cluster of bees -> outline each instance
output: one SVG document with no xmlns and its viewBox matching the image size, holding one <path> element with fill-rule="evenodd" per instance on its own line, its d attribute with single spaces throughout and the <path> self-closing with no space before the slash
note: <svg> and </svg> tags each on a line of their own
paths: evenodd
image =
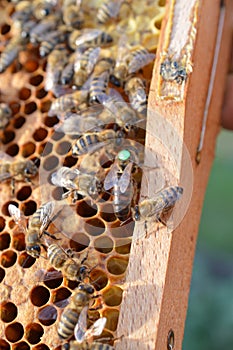
<svg viewBox="0 0 233 350">
<path fill-rule="evenodd" d="M 160 191 L 151 198 L 138 202 L 138 181 L 135 177 L 140 167 L 143 171 L 143 141 L 136 144 L 135 140 L 146 122 L 147 107 L 148 83 L 143 77 L 143 68 L 153 63 L 155 53 L 142 46 L 140 42 L 143 31 L 133 35 L 127 26 L 120 25 L 124 19 L 128 23 L 139 14 L 134 12 L 140 2 L 117 0 L 104 1 L 66 0 L 36 0 L 32 1 L 11 1 L 16 4 L 12 15 L 14 36 L 10 39 L 0 57 L 0 72 L 4 72 L 28 45 L 37 46 L 40 56 L 47 59 L 45 85 L 45 90 L 53 93 L 55 97 L 48 112 L 49 117 L 56 115 L 59 119 L 58 130 L 68 135 L 73 141 L 71 150 L 72 156 L 84 159 L 103 149 L 112 164 L 108 171 L 82 169 L 62 166 L 51 175 L 52 184 L 66 189 L 62 199 L 71 198 L 74 204 L 80 195 L 97 202 L 100 193 L 107 192 L 111 194 L 114 214 L 122 224 L 129 219 L 145 222 L 152 221 L 161 221 L 164 225 L 163 214 L 172 209 L 183 192 L 183 187 L 171 186 Z M 61 349 L 111 350 L 114 346 L 91 339 L 95 336 L 100 336 L 106 324 L 106 317 L 101 317 L 88 328 L 87 323 L 94 299 L 98 298 L 89 276 L 92 268 L 84 264 L 88 257 L 81 260 L 69 249 L 65 249 L 57 242 L 58 238 L 47 230 L 54 217 L 55 201 L 47 201 L 29 219 L 28 223 L 22 212 L 13 204 L 8 205 L 8 211 L 16 223 L 25 233 L 26 249 L 29 255 L 37 259 L 41 257 L 41 248 L 45 249 L 48 262 L 67 279 L 79 283 L 71 296 L 69 304 L 64 308 L 58 326 L 58 335 L 64 342 Z M 30 182 L 39 172 L 37 164 L 31 160 L 13 160 L 1 151 L 0 181 L 10 181 L 13 196 L 15 191 L 15 181 L 23 181 Z M 0 129 L 5 129 L 11 117 L 11 110 L 7 104 L 0 103 Z M 176 71 L 176 79 L 184 79 L 182 71 Z M 153 6 L 154 1 L 148 1 L 148 6 Z M 75 340 L 68 341 L 74 334 Z M 145 24 L 144 32 L 149 30 Z M 97 14 L 93 20 L 93 13 Z"/>
</svg>

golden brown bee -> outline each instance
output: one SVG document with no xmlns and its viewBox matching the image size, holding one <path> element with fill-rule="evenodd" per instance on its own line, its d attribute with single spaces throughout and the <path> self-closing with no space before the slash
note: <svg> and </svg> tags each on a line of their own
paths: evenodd
<svg viewBox="0 0 233 350">
<path fill-rule="evenodd" d="M 58 14 L 50 14 L 39 22 L 36 26 L 31 29 L 30 36 L 30 41 L 33 45 L 37 45 L 39 43 L 44 40 L 50 31 L 56 30 L 57 27 L 60 19 L 60 15 Z"/>
<path fill-rule="evenodd" d="M 76 54 L 76 57 L 74 65 L 74 73 L 75 71 L 74 78 L 74 83 L 79 87 L 81 87 L 86 81 L 93 70 L 96 63 L 98 59 L 100 52 L 100 47 L 91 47 L 82 52 L 78 51 Z"/>
<path fill-rule="evenodd" d="M 107 319 L 104 317 L 99 318 L 94 324 L 87 329 L 87 316 L 88 308 L 86 305 L 82 310 L 80 314 L 79 318 L 74 330 L 75 340 L 65 344 L 62 346 L 62 350 L 115 350 L 112 346 L 95 341 L 93 341 L 92 337 L 101 335 L 106 323 Z"/>
<path fill-rule="evenodd" d="M 23 48 L 27 41 L 26 38 L 24 38 L 20 35 L 16 36 L 15 36 L 10 39 L 0 57 L 0 73 L 4 72 L 13 62 L 18 56 L 19 53 Z"/>
<path fill-rule="evenodd" d="M 84 279 L 87 274 L 87 273 L 88 268 L 82 263 L 86 260 L 86 256 L 83 260 L 76 259 L 78 258 L 73 258 L 73 254 L 69 253 L 71 252 L 66 251 L 60 246 L 59 245 L 54 243 L 54 244 L 49 245 L 47 251 L 47 255 L 52 266 L 56 269 L 62 272 L 63 277 L 64 277 L 69 280 L 80 281 Z"/>
<path fill-rule="evenodd" d="M 27 228 L 26 226 L 26 222 L 25 218 L 19 209 L 15 205 L 9 204 L 8 209 L 10 214 L 14 220 L 25 233 L 26 250 L 31 256 L 35 258 L 39 258 L 41 251 L 41 246 L 45 246 L 44 245 L 41 240 L 44 233 L 45 234 L 54 239 L 58 239 L 53 235 L 46 231 L 46 230 L 52 220 L 52 216 L 54 209 L 54 202 L 48 202 L 39 207 L 29 220 Z"/>
<path fill-rule="evenodd" d="M 66 25 L 72 27 L 72 28 L 81 29 L 84 24 L 85 19 L 83 11 L 79 8 L 81 7 L 76 5 L 78 4 L 70 4 L 66 6 L 63 6 L 63 20 Z"/>
<path fill-rule="evenodd" d="M 53 173 L 51 177 L 51 181 L 54 185 L 64 187 L 70 190 L 62 195 L 64 199 L 72 193 L 73 193 L 73 201 L 75 202 L 78 198 L 78 194 L 84 196 L 88 196 L 92 198 L 92 199 L 96 199 L 98 195 L 101 191 L 102 187 L 101 183 L 96 176 L 94 176 L 91 174 L 81 172 L 77 169 L 71 169 L 67 167 L 62 167 Z"/>
<path fill-rule="evenodd" d="M 5 103 L 0 103 L 0 129 L 4 129 L 7 124 L 8 124 L 10 119 L 12 115 L 12 112 L 9 106 Z"/>
<path fill-rule="evenodd" d="M 97 150 L 101 147 L 106 147 L 106 145 L 110 144 L 114 147 L 115 146 L 120 146 L 125 135 L 124 131 L 121 130 L 115 131 L 112 129 L 105 129 L 107 130 L 102 130 L 98 132 L 88 132 L 84 134 L 73 144 L 72 149 L 72 155 L 74 156 L 78 156 L 93 152 L 93 151 Z"/>
<path fill-rule="evenodd" d="M 123 1 L 124 0 L 105 0 L 101 5 L 98 10 L 97 15 L 97 19 L 99 23 L 104 24 L 110 20 L 115 18 L 117 17 L 120 10 L 121 5 Z"/>
<path fill-rule="evenodd" d="M 170 186 L 160 191 L 153 197 L 149 199 L 144 200 L 137 205 L 135 207 L 133 211 L 133 217 L 135 221 L 145 221 L 145 225 L 147 221 L 153 221 L 153 220 L 161 222 L 165 224 L 162 220 L 161 216 L 171 209 L 175 204 L 181 197 L 183 193 L 183 188 L 178 186 Z"/>
<path fill-rule="evenodd" d="M 39 47 L 39 52 L 41 57 L 45 57 L 54 49 L 56 45 L 65 41 L 68 33 L 67 32 L 65 26 L 60 26 L 58 29 L 53 31 L 49 32 L 41 42 L 40 49 Z"/>
<path fill-rule="evenodd" d="M 135 183 L 132 177 L 132 172 L 134 164 L 133 160 L 134 156 L 128 149 L 124 149 L 117 154 L 115 161 L 111 167 L 104 181 L 104 186 L 105 190 L 113 189 L 113 195 L 114 197 L 113 202 L 113 206 L 116 217 L 121 221 L 125 221 L 129 216 L 131 212 L 131 204 L 133 199 L 136 194 L 135 189 Z"/>
<path fill-rule="evenodd" d="M 113 44 L 113 37 L 109 34 L 106 32 L 99 29 L 83 29 L 81 30 L 73 30 L 69 37 L 69 45 L 72 49 L 76 50 L 78 48 L 82 46 L 87 47 L 107 47 Z"/>
<path fill-rule="evenodd" d="M 124 88 L 125 91 L 129 98 L 130 103 L 133 108 L 141 115 L 145 116 L 146 118 L 147 110 L 147 95 L 145 89 L 145 85 L 141 78 L 137 77 L 130 77 L 126 82 Z"/>
<path fill-rule="evenodd" d="M 8 155 L 3 152 L 0 152 L 0 159 L 2 160 L 0 164 L 0 181 L 11 180 L 12 195 L 13 193 L 14 195 L 15 185 L 15 181 L 22 181 L 31 182 L 31 178 L 35 176 L 38 172 L 38 169 L 35 163 L 31 160 L 16 160 L 15 162 L 14 158 Z"/>
<path fill-rule="evenodd" d="M 76 109 L 77 110 L 79 106 L 83 103 L 87 102 L 88 95 L 88 91 L 86 90 L 81 90 L 68 94 L 66 94 L 55 99 L 52 103 L 50 107 L 50 109 L 48 113 L 48 116 L 59 115 L 57 116 L 62 116 L 68 112 L 72 112 L 71 111 Z"/>
<path fill-rule="evenodd" d="M 91 300 L 95 299 L 94 294 L 95 290 L 91 284 L 84 283 L 80 283 L 78 287 L 74 291 L 71 297 L 70 303 L 65 307 L 61 316 L 58 326 L 58 334 L 60 338 L 64 339 L 68 339 L 73 335 L 75 327 L 79 319 L 79 316 L 82 310 L 85 306 L 89 307 Z"/>
<path fill-rule="evenodd" d="M 143 48 L 135 48 L 131 49 L 131 51 L 127 53 L 130 49 L 126 48 L 124 49 L 123 49 L 120 55 L 118 60 L 116 60 L 116 63 L 113 74 L 110 79 L 113 84 L 117 86 L 123 86 L 124 82 L 130 74 L 134 73 L 148 64 L 155 58 L 155 54 L 148 52 L 147 49 Z"/>
<path fill-rule="evenodd" d="M 161 64 L 160 69 L 160 74 L 165 81 L 174 81 L 178 84 L 182 84 L 187 78 L 187 72 L 185 67 L 183 66 L 177 61 L 170 58 L 166 58 Z"/>
<path fill-rule="evenodd" d="M 96 63 L 96 64 L 93 72 L 91 78 L 89 93 L 89 101 L 91 104 L 100 103 L 100 97 L 104 95 L 106 91 L 108 84 L 110 75 L 114 65 L 114 60 L 110 58 L 103 58 Z"/>
</svg>

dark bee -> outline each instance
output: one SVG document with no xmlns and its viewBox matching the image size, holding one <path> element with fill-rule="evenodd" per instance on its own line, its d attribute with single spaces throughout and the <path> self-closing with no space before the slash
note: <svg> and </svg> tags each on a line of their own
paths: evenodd
<svg viewBox="0 0 233 350">
<path fill-rule="evenodd" d="M 6 46 L 0 57 L 0 73 L 4 72 L 13 62 L 18 56 L 20 51 L 22 51 L 24 46 L 27 42 L 27 39 L 22 37 L 21 35 L 17 35 L 19 36 L 12 37 Z"/>
<path fill-rule="evenodd" d="M 185 67 L 183 66 L 177 61 L 170 58 L 166 58 L 161 64 L 160 69 L 160 74 L 165 81 L 174 81 L 178 84 L 182 84 L 187 78 L 187 72 Z"/>
<path fill-rule="evenodd" d="M 58 14 L 51 14 L 40 21 L 35 27 L 31 29 L 30 36 L 30 42 L 35 45 L 36 45 L 45 39 L 49 32 L 55 30 L 56 30 L 57 27 L 60 19 L 60 15 Z"/>
<path fill-rule="evenodd" d="M 99 23 L 104 24 L 110 20 L 116 18 L 120 10 L 121 5 L 123 1 L 124 0 L 109 0 L 111 1 L 105 0 L 101 5 L 98 10 L 97 15 L 97 19 Z"/>
<path fill-rule="evenodd" d="M 76 108 L 76 111 L 81 104 L 86 102 L 88 97 L 88 91 L 83 90 L 79 90 L 69 94 L 66 94 L 55 99 L 52 103 L 50 107 L 50 109 L 48 113 L 48 116 L 52 116 L 56 114 L 59 115 L 65 114 L 73 109 L 75 110 Z"/>
<path fill-rule="evenodd" d="M 81 87 L 86 81 L 93 70 L 96 63 L 98 59 L 100 52 L 100 47 L 90 47 L 83 52 L 79 51 L 76 54 L 76 58 L 74 64 L 74 73 L 75 71 L 74 78 L 74 83 L 79 87 Z"/>
<path fill-rule="evenodd" d="M 42 41 L 39 50 L 41 58 L 46 56 L 54 49 L 56 45 L 65 41 L 67 36 L 67 32 L 65 27 L 63 26 L 62 26 L 56 30 L 49 33 L 46 36 Z"/>
<path fill-rule="evenodd" d="M 99 29 L 84 29 L 80 30 L 75 30 L 70 34 L 69 39 L 69 44 L 72 49 L 76 50 L 77 48 L 84 47 L 106 47 L 112 45 L 113 41 L 113 37 L 109 34 L 106 32 Z"/>
</svg>

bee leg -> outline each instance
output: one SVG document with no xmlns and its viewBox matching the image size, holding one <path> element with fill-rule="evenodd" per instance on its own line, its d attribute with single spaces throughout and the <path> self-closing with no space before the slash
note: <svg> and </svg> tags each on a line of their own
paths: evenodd
<svg viewBox="0 0 233 350">
<path fill-rule="evenodd" d="M 145 238 L 148 238 L 149 236 L 148 232 L 147 221 L 145 220 L 144 224 L 145 234 Z"/>
<path fill-rule="evenodd" d="M 45 234 L 54 239 L 55 240 L 61 240 L 61 239 L 56 237 L 55 235 L 51 234 L 47 231 L 44 231 L 44 235 Z"/>
<path fill-rule="evenodd" d="M 167 224 L 159 215 L 156 219 L 157 221 L 165 226 L 167 226 Z"/>
<path fill-rule="evenodd" d="M 11 179 L 11 188 L 12 196 L 14 196 L 15 192 L 15 180 L 13 176 Z"/>
</svg>

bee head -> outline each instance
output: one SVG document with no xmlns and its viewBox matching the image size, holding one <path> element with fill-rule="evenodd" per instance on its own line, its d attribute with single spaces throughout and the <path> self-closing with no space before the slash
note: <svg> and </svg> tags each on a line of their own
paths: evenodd
<svg viewBox="0 0 233 350">
<path fill-rule="evenodd" d="M 39 258 L 40 257 L 41 249 L 39 245 L 36 245 L 32 246 L 26 247 L 26 251 L 33 257 L 35 258 Z"/>
<path fill-rule="evenodd" d="M 114 76 L 116 75 L 110 75 L 110 82 L 114 85 L 118 87 L 121 87 L 121 81 L 116 77 Z"/>
<path fill-rule="evenodd" d="M 81 276 L 85 276 L 88 269 L 87 267 L 83 265 L 83 266 L 80 267 L 79 272 L 80 277 Z"/>
<path fill-rule="evenodd" d="M 139 207 L 140 206 L 136 205 L 133 211 L 133 216 L 135 221 L 139 221 L 140 219 L 140 214 Z"/>
<path fill-rule="evenodd" d="M 78 289 L 84 291 L 89 294 L 93 294 L 94 292 L 95 291 L 93 286 L 89 284 L 85 283 L 81 283 L 80 285 L 79 283 Z"/>
<path fill-rule="evenodd" d="M 24 171 L 25 176 L 27 177 L 36 175 L 38 171 L 38 169 L 34 162 L 33 163 L 30 159 L 26 164 Z"/>
</svg>

